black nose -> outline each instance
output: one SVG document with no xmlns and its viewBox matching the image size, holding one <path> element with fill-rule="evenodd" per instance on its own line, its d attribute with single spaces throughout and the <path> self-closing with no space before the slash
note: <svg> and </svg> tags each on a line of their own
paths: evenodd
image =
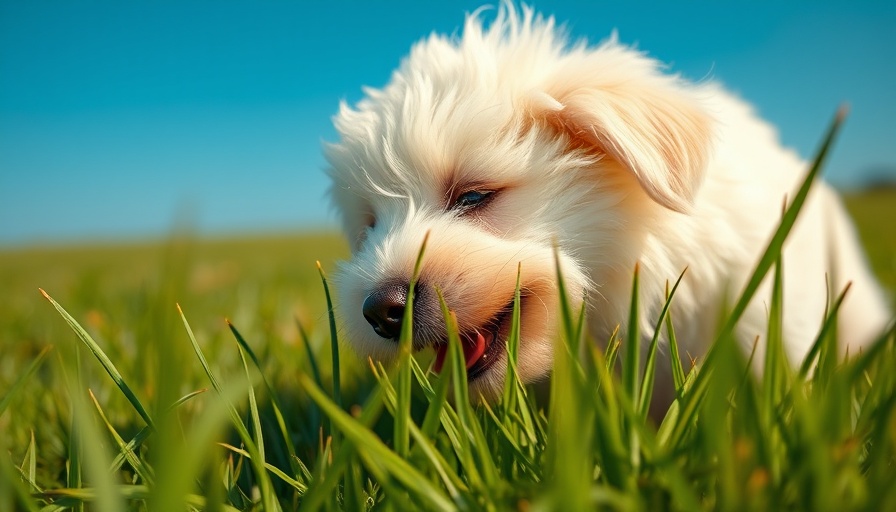
<svg viewBox="0 0 896 512">
<path fill-rule="evenodd" d="M 375 291 L 366 298 L 363 304 L 363 314 L 365 318 L 379 336 L 389 339 L 398 340 L 401 332 L 401 326 L 407 300 L 408 285 L 392 284 L 383 287 Z"/>
</svg>

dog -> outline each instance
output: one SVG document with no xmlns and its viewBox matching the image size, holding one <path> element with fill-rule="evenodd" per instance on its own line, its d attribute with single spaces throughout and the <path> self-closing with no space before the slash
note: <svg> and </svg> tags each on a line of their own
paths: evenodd
<svg viewBox="0 0 896 512">
<path fill-rule="evenodd" d="M 615 329 L 627 330 L 634 268 L 639 267 L 641 316 L 638 327 L 645 344 L 652 338 L 668 284 L 688 268 L 670 308 L 682 354 L 704 355 L 716 334 L 722 307 L 737 298 L 781 219 L 782 206 L 806 176 L 809 165 L 779 143 L 774 129 L 756 116 L 748 105 L 713 82 L 693 83 L 663 72 L 663 65 L 612 37 L 596 47 L 570 43 L 552 18 L 504 2 L 490 24 L 483 23 L 481 10 L 467 16 L 461 37 L 433 35 L 415 45 L 383 89 L 365 89 L 365 97 L 352 108 L 343 102 L 334 120 L 340 139 L 326 146 L 331 198 L 352 248 L 352 259 L 341 266 L 336 279 L 343 336 L 360 355 L 383 361 L 395 359 L 410 282 L 424 236 L 429 236 L 413 301 L 413 349 L 434 348 L 437 370 L 448 346 L 438 291 L 456 316 L 467 364 L 471 396 L 493 401 L 502 391 L 507 367 L 506 345 L 519 268 L 521 328 L 517 373 L 526 384 L 544 379 L 551 372 L 553 340 L 558 336 L 560 303 L 556 267 L 560 268 L 573 307 L 586 302 L 589 336 L 605 343 Z M 883 332 L 890 317 L 887 303 L 866 264 L 848 216 L 832 188 L 820 181 L 813 187 L 783 252 L 783 295 L 785 352 L 791 362 L 803 361 L 821 325 L 831 287 L 835 293 L 852 283 L 838 318 L 840 347 L 853 354 Z M 767 277 L 734 332 L 745 353 L 756 350 L 755 360 L 761 361 L 772 287 Z M 671 396 L 669 376 L 657 375 L 657 395 Z"/>
</svg>

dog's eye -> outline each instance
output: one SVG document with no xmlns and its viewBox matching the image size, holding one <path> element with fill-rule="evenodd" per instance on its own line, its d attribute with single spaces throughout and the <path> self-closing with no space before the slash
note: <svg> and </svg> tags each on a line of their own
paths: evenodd
<svg viewBox="0 0 896 512">
<path fill-rule="evenodd" d="M 473 190 L 464 193 L 458 196 L 451 207 L 452 210 L 465 210 L 481 206 L 488 202 L 495 192 L 491 191 L 480 191 Z"/>
</svg>

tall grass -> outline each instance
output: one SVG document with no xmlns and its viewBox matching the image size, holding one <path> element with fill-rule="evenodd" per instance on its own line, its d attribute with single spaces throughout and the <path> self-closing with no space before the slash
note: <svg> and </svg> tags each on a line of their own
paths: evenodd
<svg viewBox="0 0 896 512">
<path fill-rule="evenodd" d="M 558 268 L 562 318 L 555 345 L 555 367 L 547 402 L 519 380 L 515 365 L 520 339 L 518 282 L 507 349 L 511 360 L 502 396 L 493 404 L 472 405 L 454 313 L 441 301 L 450 347 L 440 376 L 432 374 L 425 360 L 411 356 L 412 308 L 405 315 L 399 367 L 390 370 L 371 360 L 365 372 L 340 355 L 326 276 L 319 271 L 330 315 L 296 326 L 303 347 L 273 348 L 276 330 L 238 329 L 239 321 L 252 322 L 245 310 L 215 329 L 194 330 L 188 321 L 189 305 L 163 315 L 147 304 L 149 315 L 137 347 L 111 349 L 105 338 L 121 337 L 87 315 L 88 328 L 44 291 L 44 296 L 76 336 L 55 339 L 57 351 L 41 350 L 0 395 L 0 421 L 12 433 L 0 441 L 0 510 L 442 510 L 725 509 L 896 510 L 896 336 L 892 328 L 865 352 L 838 361 L 835 321 L 843 290 L 831 290 L 829 311 L 805 363 L 787 361 L 782 346 L 783 297 L 781 248 L 840 125 L 838 117 L 827 134 L 804 184 L 785 210 L 777 232 L 749 282 L 723 323 L 710 353 L 688 369 L 681 365 L 670 309 L 678 283 L 670 283 L 652 342 L 643 347 L 639 333 L 632 328 L 620 339 L 592 340 L 585 331 L 584 309 L 571 309 Z M 745 306 L 769 272 L 773 283 L 765 359 L 757 362 L 739 350 L 732 333 Z M 658 365 L 670 365 L 675 388 L 675 402 L 657 426 L 649 418 L 655 371 Z M 35 379 L 52 381 L 63 394 L 28 403 Z M 638 268 L 633 268 L 631 318 L 640 317 Z M 657 357 L 660 332 L 669 339 L 671 358 Z M 23 435 L 17 407 L 40 435 Z M 145 357 L 154 368 L 133 364 L 136 357 Z M 761 378 L 749 368 L 762 365 Z"/>
</svg>

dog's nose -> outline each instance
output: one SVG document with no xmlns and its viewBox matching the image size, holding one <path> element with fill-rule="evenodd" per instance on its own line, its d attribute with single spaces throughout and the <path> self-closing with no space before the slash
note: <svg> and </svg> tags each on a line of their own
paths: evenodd
<svg viewBox="0 0 896 512">
<path fill-rule="evenodd" d="M 365 318 L 379 336 L 397 341 L 400 335 L 403 316 L 407 300 L 408 285 L 394 284 L 380 288 L 368 296 L 363 303 L 363 314 Z"/>
</svg>

